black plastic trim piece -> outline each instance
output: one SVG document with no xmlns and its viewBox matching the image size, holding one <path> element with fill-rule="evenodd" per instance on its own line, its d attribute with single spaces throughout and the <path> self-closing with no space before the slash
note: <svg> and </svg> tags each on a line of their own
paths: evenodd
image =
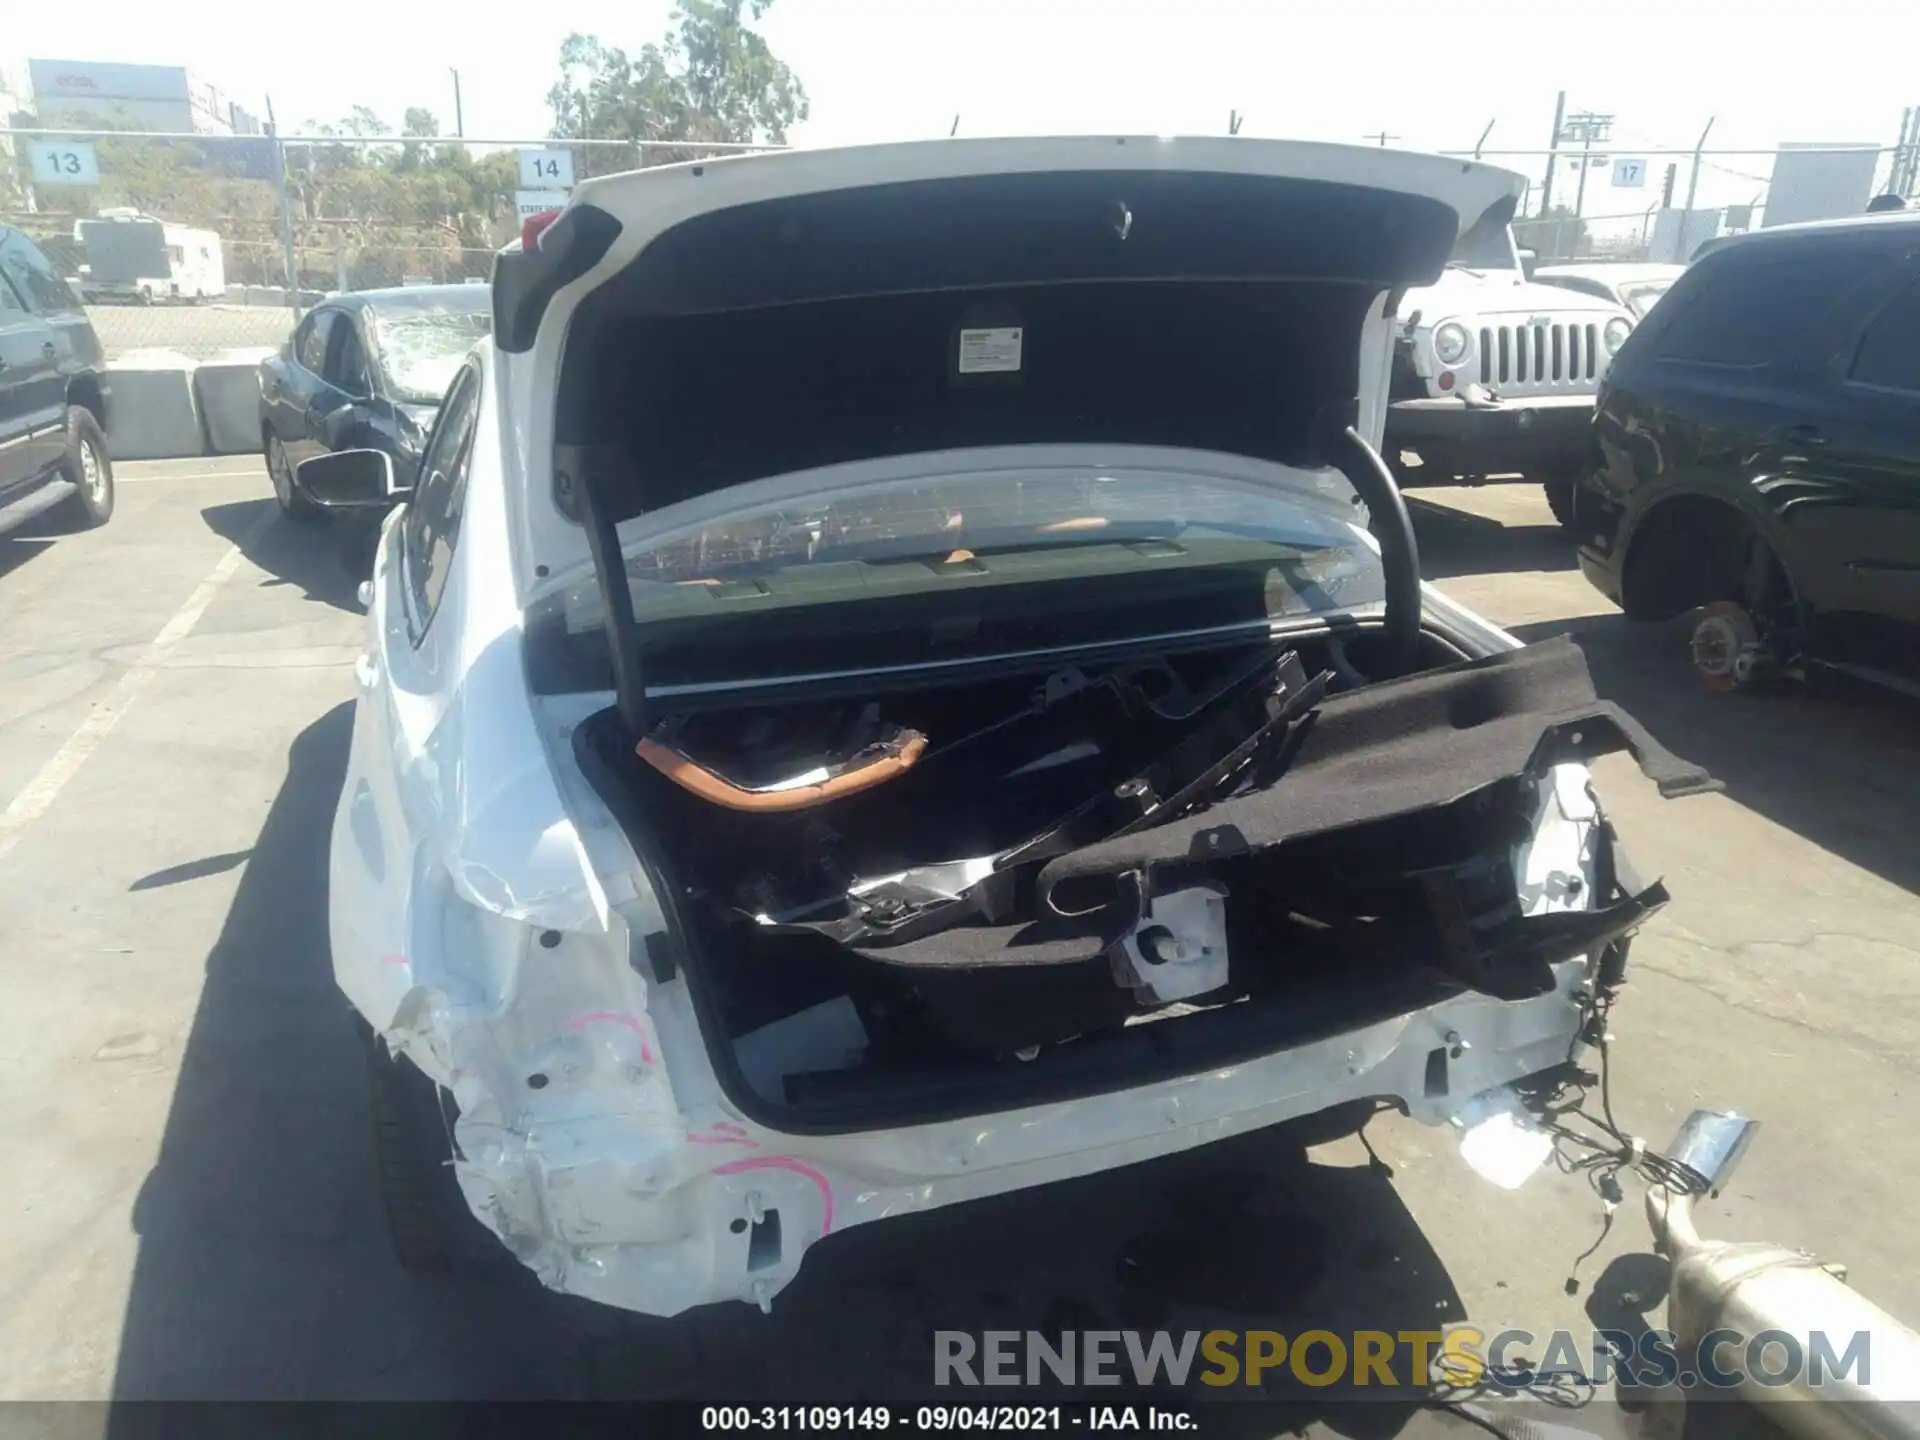
<svg viewBox="0 0 1920 1440">
<path fill-rule="evenodd" d="M 1386 626 L 1391 646 L 1391 673 L 1375 679 L 1395 678 L 1409 673 L 1416 667 L 1423 608 L 1417 540 L 1405 502 L 1385 460 L 1356 429 L 1357 405 L 1350 403 L 1327 407 L 1314 419 L 1316 448 L 1346 476 L 1368 508 L 1370 530 L 1381 544 L 1385 595 Z"/>
<path fill-rule="evenodd" d="M 632 743 L 645 734 L 647 708 L 637 626 L 627 574 L 616 526 L 602 496 L 596 475 L 582 474 L 576 486 L 584 529 L 603 606 L 603 627 L 607 639 L 618 712 Z"/>
<path fill-rule="evenodd" d="M 558 290 L 587 271 L 602 258 L 623 229 L 618 219 L 589 203 L 572 206 L 538 236 L 532 250 L 502 252 L 495 257 L 492 276 L 493 329 L 495 344 L 501 352 L 519 354 L 531 349 L 544 313 Z"/>
</svg>

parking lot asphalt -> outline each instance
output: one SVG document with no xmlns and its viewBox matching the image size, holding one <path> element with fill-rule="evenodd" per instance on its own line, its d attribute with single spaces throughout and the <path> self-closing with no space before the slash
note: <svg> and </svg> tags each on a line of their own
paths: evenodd
<svg viewBox="0 0 1920 1440">
<path fill-rule="evenodd" d="M 126 463 L 114 521 L 94 533 L 0 537 L 0 1113 L 13 1182 L 0 1253 L 0 1398 L 907 1397 L 928 1386 L 934 1329 L 1123 1328 L 1420 1329 L 1455 1320 L 1540 1331 L 1659 1316 L 1660 1281 L 1634 1191 L 1603 1240 L 1601 1204 L 1583 1180 L 1545 1170 L 1520 1192 L 1498 1192 L 1466 1171 L 1448 1134 L 1381 1117 L 1358 1139 L 1307 1149 L 1307 1138 L 1271 1132 L 1112 1174 L 845 1232 L 819 1245 L 769 1316 L 735 1305 L 659 1322 L 549 1294 L 505 1262 L 456 1279 L 415 1279 L 390 1259 L 371 1170 L 362 1062 L 327 967 L 326 840 L 349 738 L 356 585 L 325 533 L 277 520 L 257 461 Z M 1588 654 L 1599 688 L 1727 782 L 1725 794 L 1662 802 L 1624 756 L 1602 763 L 1599 786 L 1642 872 L 1666 877 L 1675 902 L 1645 929 L 1615 1025 L 1613 1105 L 1623 1123 L 1659 1144 L 1694 1105 L 1740 1107 L 1766 1126 L 1731 1190 L 1701 1210 L 1707 1234 L 1770 1240 L 1848 1262 L 1857 1288 L 1911 1320 L 1920 1319 L 1920 1244 L 1903 1203 L 1920 1177 L 1920 1141 L 1905 1120 L 1920 1056 L 1919 726 L 1911 709 L 1869 694 L 1706 695 L 1691 680 L 1679 631 L 1629 626 L 1585 583 L 1533 487 L 1419 492 L 1425 569 L 1455 596 L 1530 640 L 1569 631 Z"/>
</svg>

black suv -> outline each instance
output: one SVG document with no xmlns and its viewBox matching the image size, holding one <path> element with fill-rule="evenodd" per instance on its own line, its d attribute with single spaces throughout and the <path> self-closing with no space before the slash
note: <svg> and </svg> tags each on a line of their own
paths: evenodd
<svg viewBox="0 0 1920 1440">
<path fill-rule="evenodd" d="M 43 512 L 58 508 L 58 519 L 77 528 L 102 524 L 110 517 L 114 502 L 113 478 L 104 431 L 108 393 L 101 345 L 77 297 L 44 255 L 24 234 L 0 225 L 0 535 Z"/>
<path fill-rule="evenodd" d="M 1920 694 L 1920 214 L 1878 216 L 1761 231 L 1722 243 L 1695 263 L 1633 334 L 1615 361 L 1596 411 L 1588 470 L 1575 497 L 1574 529 L 1587 578 L 1636 620 L 1661 620 L 1702 608 L 1693 636 L 1694 661 L 1710 685 L 1725 689 L 1818 663 Z"/>
</svg>

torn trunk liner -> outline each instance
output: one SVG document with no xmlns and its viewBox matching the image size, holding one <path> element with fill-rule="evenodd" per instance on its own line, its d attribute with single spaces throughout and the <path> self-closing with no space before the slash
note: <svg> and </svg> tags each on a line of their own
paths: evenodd
<svg viewBox="0 0 1920 1440">
<path fill-rule="evenodd" d="M 743 1107 L 803 1130 L 1001 1109 L 1202 1068 L 1419 1007 L 1466 988 L 1516 1000 L 1552 988 L 1551 963 L 1604 950 L 1665 901 L 1659 885 L 1629 895 L 1614 877 L 1604 823 L 1588 837 L 1592 894 L 1575 867 L 1538 883 L 1524 861 L 1544 794 L 1593 755 L 1628 748 L 1667 795 L 1714 787 L 1594 692 L 1580 650 L 1562 640 L 1333 695 L 1322 641 L 1026 675 L 946 690 L 924 688 L 754 709 L 672 710 L 635 747 L 608 713 L 582 737 L 630 824 L 647 815 L 649 853 L 666 857 L 708 1042 Z"/>
</svg>

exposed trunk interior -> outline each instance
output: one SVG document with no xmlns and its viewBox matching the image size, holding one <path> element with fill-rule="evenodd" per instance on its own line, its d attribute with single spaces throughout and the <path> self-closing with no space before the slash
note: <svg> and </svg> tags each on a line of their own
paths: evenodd
<svg viewBox="0 0 1920 1440">
<path fill-rule="evenodd" d="M 645 760 L 608 711 L 578 733 L 580 757 L 673 898 L 685 964 L 719 1073 L 742 1107 L 792 1130 L 851 1129 L 987 1111 L 1122 1087 L 1269 1051 L 1423 1006 L 1468 987 L 1513 1000 L 1551 986 L 1550 962 L 1603 947 L 1646 909 L 1610 887 L 1560 914 L 1523 918 L 1513 850 L 1529 836 L 1545 765 L 1621 746 L 1570 644 L 1467 662 L 1436 636 L 1426 638 L 1423 675 L 1366 684 L 1368 637 L 1351 635 L 1000 675 L 951 688 L 861 689 L 750 708 L 657 707 Z M 898 760 L 904 736 L 923 737 L 917 753 L 874 783 L 821 801 L 797 792 L 838 783 L 878 753 Z"/>
</svg>

